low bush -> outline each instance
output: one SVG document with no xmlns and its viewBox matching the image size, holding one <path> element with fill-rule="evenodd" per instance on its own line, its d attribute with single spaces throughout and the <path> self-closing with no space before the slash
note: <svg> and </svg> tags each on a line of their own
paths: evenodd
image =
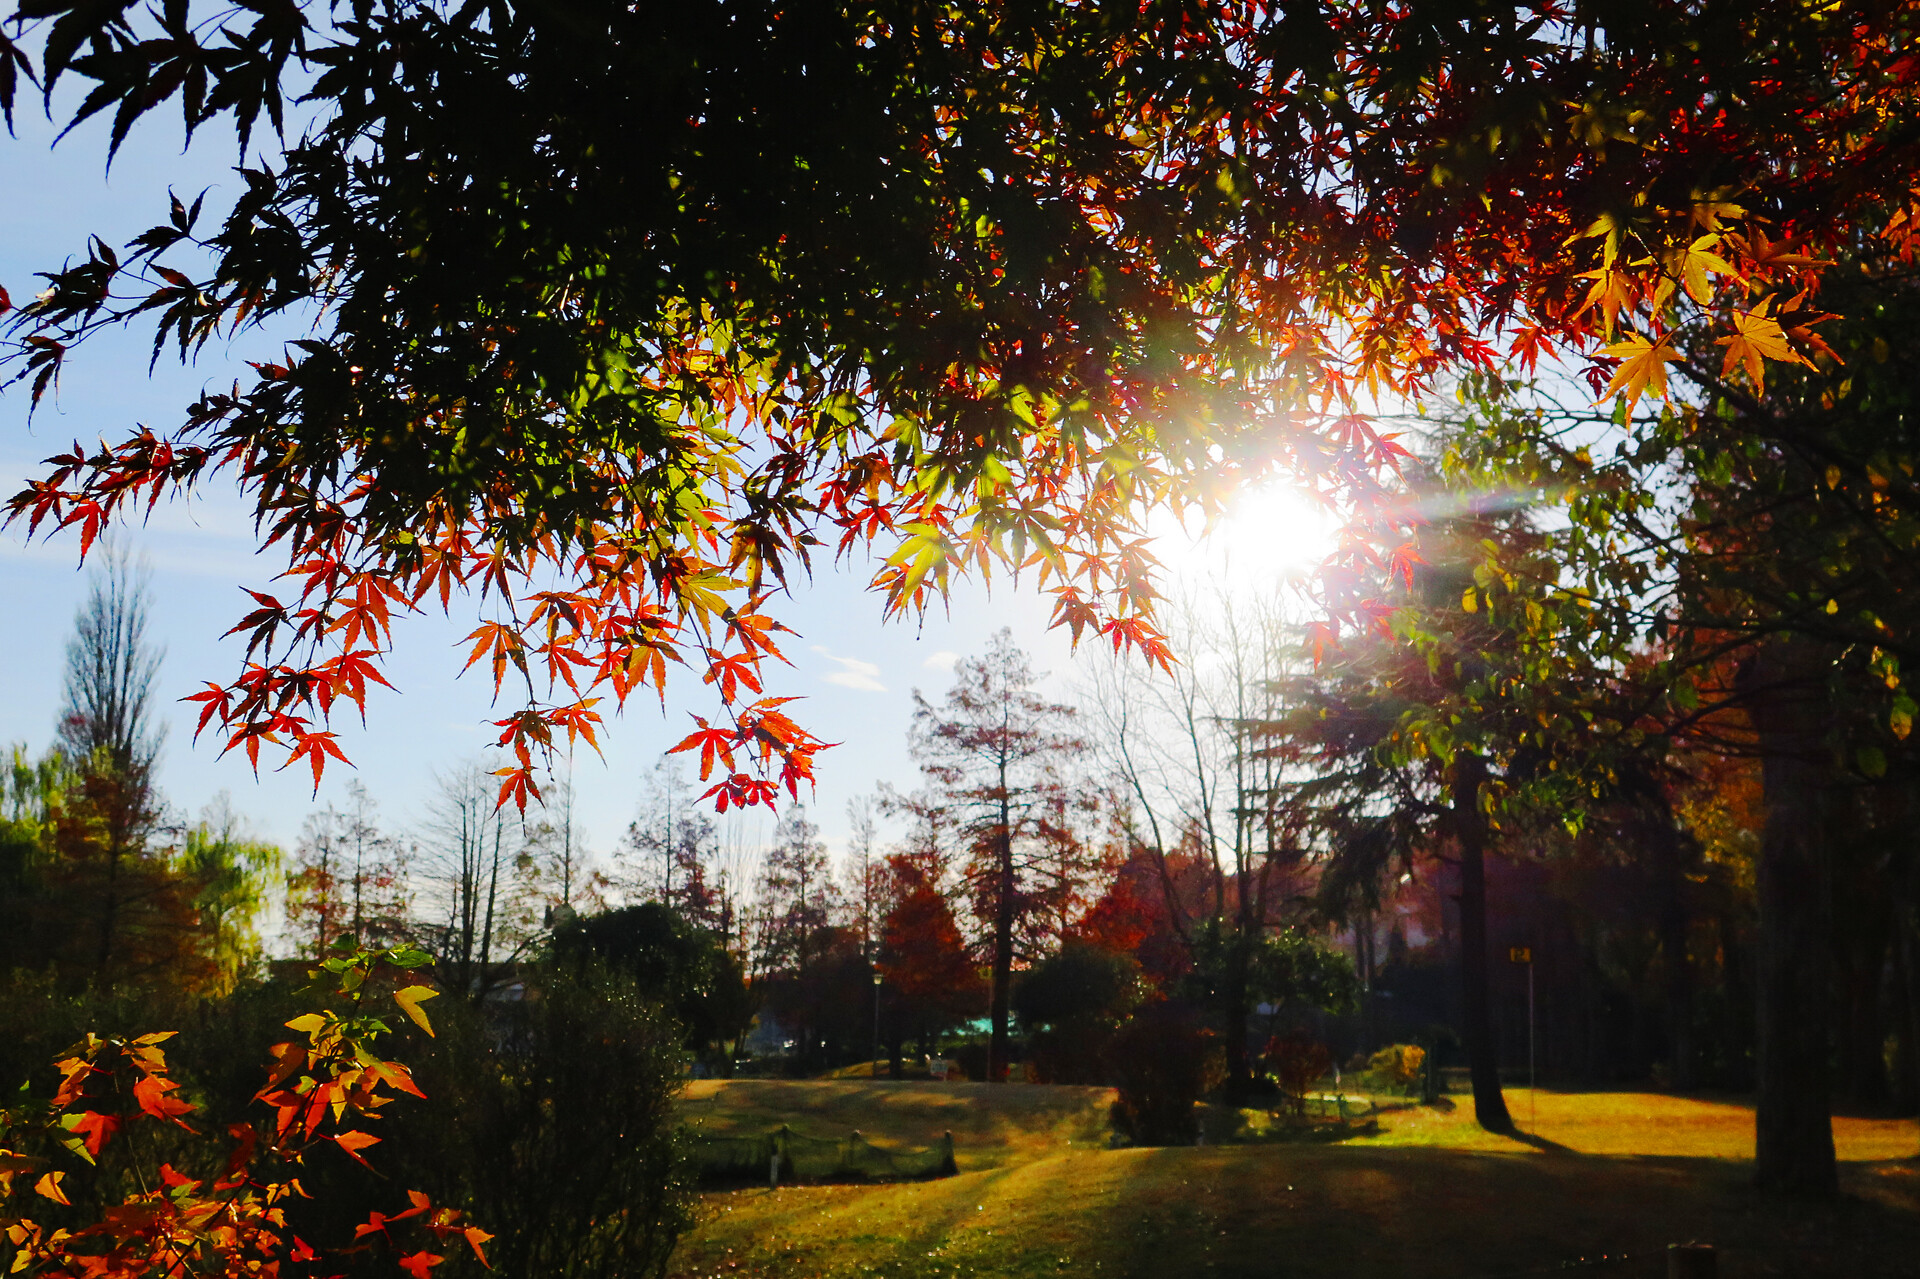
<svg viewBox="0 0 1920 1279">
<path fill-rule="evenodd" d="M 1282 1094 L 1288 1101 L 1297 1116 L 1304 1116 L 1306 1099 L 1315 1084 L 1331 1071 L 1332 1061 L 1330 1052 L 1323 1043 L 1302 1035 L 1290 1035 L 1271 1039 L 1266 1047 L 1265 1054 L 1268 1066 Z"/>
<path fill-rule="evenodd" d="M 1139 1145 L 1191 1145 L 1198 1131 L 1195 1107 L 1202 1097 L 1220 1086 L 1226 1077 L 1226 1057 L 1217 1034 L 1203 1025 L 1190 1009 L 1170 1002 L 1146 1006 L 1114 1034 L 1107 1047 L 1106 1061 L 1119 1093 L 1112 1112 L 1114 1126 L 1127 1138 Z"/>
<path fill-rule="evenodd" d="M 1427 1053 L 1423 1047 L 1410 1044 L 1393 1044 L 1378 1050 L 1367 1059 L 1366 1074 L 1368 1085 L 1377 1092 L 1416 1095 L 1420 1093 L 1424 1084 Z"/>
<path fill-rule="evenodd" d="M 945 1053 L 950 1064 L 948 1079 L 955 1081 L 967 1080 L 984 1081 L 988 1079 L 989 1044 L 981 1040 L 968 1040 L 951 1046 Z"/>
</svg>

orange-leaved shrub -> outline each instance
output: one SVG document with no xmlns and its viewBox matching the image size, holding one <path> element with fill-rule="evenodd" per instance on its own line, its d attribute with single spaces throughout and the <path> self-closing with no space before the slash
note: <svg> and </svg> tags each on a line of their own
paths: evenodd
<svg viewBox="0 0 1920 1279">
<path fill-rule="evenodd" d="M 1323 1043 L 1303 1035 L 1294 1034 L 1270 1038 L 1265 1051 L 1268 1065 L 1281 1092 L 1288 1101 L 1296 1116 L 1304 1116 L 1306 1099 L 1314 1084 L 1328 1073 L 1332 1065 L 1331 1053 Z"/>
<path fill-rule="evenodd" d="M 378 991 L 429 1034 L 433 1031 L 419 1004 L 439 992 L 394 977 L 429 964 L 431 957 L 409 945 L 373 952 L 348 945 L 336 949 L 313 974 L 332 987 L 327 1007 L 306 1011 L 285 1024 L 296 1036 L 271 1046 L 266 1082 L 252 1096 L 268 1113 L 228 1124 L 220 1135 L 196 1125 L 201 1107 L 184 1096 L 161 1047 L 175 1032 L 104 1036 L 89 1033 L 56 1063 L 60 1084 L 49 1100 L 0 1112 L 0 1210 L 9 1274 L 75 1279 L 211 1276 L 292 1279 L 332 1277 L 374 1262 L 419 1279 L 457 1255 L 484 1266 L 489 1233 L 420 1190 L 390 1190 L 387 1210 L 373 1210 L 340 1237 L 304 1237 L 299 1231 L 313 1198 L 301 1176 L 316 1160 L 341 1156 L 365 1167 L 381 1110 L 403 1093 L 422 1096 L 408 1068 L 373 1051 L 389 1028 L 368 1001 Z"/>
</svg>

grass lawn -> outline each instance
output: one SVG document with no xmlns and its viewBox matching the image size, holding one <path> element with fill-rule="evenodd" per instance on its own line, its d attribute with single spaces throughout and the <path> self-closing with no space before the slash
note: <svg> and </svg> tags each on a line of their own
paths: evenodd
<svg viewBox="0 0 1920 1279">
<path fill-rule="evenodd" d="M 1336 1144 L 1270 1144 L 1107 1150 L 1104 1089 L 982 1084 L 741 1081 L 690 1086 L 688 1117 L 710 1132 L 761 1131 L 784 1122 L 809 1135 L 838 1136 L 855 1127 L 871 1140 L 921 1147 L 951 1129 L 962 1175 L 925 1183 L 739 1190 L 702 1196 L 703 1222 L 675 1258 L 675 1274 L 900 1279 L 971 1276 L 1091 1275 L 1175 1279 L 1185 1275 L 1501 1279 L 1535 1272 L 1603 1277 L 1664 1275 L 1664 1244 L 1698 1238 L 1720 1246 L 1722 1277 L 1920 1275 L 1920 1167 L 1903 1161 L 1920 1149 L 1920 1131 L 1912 1121 L 1836 1120 L 1847 1197 L 1836 1205 L 1811 1207 L 1756 1196 L 1745 1187 L 1752 1142 L 1752 1110 L 1737 1104 L 1640 1093 L 1539 1094 L 1531 1127 L 1527 1090 L 1509 1091 L 1509 1105 L 1534 1144 L 1485 1134 L 1472 1124 L 1470 1104 L 1385 1112 L 1380 1134 Z"/>
</svg>

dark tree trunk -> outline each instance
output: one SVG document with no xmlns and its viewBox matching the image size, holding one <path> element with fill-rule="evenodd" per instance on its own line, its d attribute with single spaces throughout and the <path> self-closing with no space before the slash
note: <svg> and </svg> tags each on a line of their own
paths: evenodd
<svg viewBox="0 0 1920 1279">
<path fill-rule="evenodd" d="M 1225 1047 L 1230 1091 L 1235 1095 L 1244 1096 L 1251 1092 L 1252 1076 L 1251 1061 L 1247 1045 L 1250 1014 L 1248 989 L 1252 939 L 1244 934 L 1237 936 L 1231 949 L 1227 989 L 1222 992 L 1226 1039 Z"/>
<path fill-rule="evenodd" d="M 1462 749 L 1455 758 L 1452 787 L 1452 821 L 1461 870 L 1459 907 L 1461 930 L 1462 1016 L 1477 1122 L 1488 1131 L 1509 1132 L 1514 1127 L 1501 1090 L 1490 1009 L 1485 870 L 1486 820 L 1480 808 L 1480 797 L 1486 774 L 1485 762 L 1476 754 Z"/>
<path fill-rule="evenodd" d="M 1756 1184 L 1766 1188 L 1805 1194 L 1832 1194 L 1838 1186 L 1830 1114 L 1831 879 L 1824 842 L 1829 774 L 1823 741 L 1825 710 L 1819 655 L 1808 641 L 1788 639 L 1768 644 L 1743 672 L 1762 759 L 1762 787 L 1766 810 L 1758 868 L 1757 1049 Z"/>
<path fill-rule="evenodd" d="M 489 967 L 500 864 L 501 844 L 500 819 L 495 815 L 494 847 L 489 878 L 484 920 L 480 935 L 480 947 L 475 998 L 484 997 L 489 980 Z"/>
<path fill-rule="evenodd" d="M 1689 952 L 1690 916 L 1687 897 L 1687 845 L 1675 828 L 1670 814 L 1663 805 L 1655 835 L 1660 843 L 1665 895 L 1660 926 L 1671 1067 L 1671 1084 L 1676 1090 L 1687 1091 L 1695 1087 L 1693 1016 L 1693 971 Z"/>
<path fill-rule="evenodd" d="M 118 877 L 121 855 L 117 840 L 108 848 L 106 887 L 103 905 L 98 950 L 98 969 L 103 974 L 107 972 L 113 960 L 113 943 L 117 932 L 119 900 L 118 891 Z"/>
</svg>

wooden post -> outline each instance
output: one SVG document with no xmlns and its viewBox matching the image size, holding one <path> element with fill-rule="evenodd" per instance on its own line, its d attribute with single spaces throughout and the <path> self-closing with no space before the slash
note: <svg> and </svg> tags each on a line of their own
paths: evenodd
<svg viewBox="0 0 1920 1279">
<path fill-rule="evenodd" d="M 778 1186 L 780 1167 L 787 1153 L 789 1128 L 785 1124 L 774 1135 L 773 1148 L 769 1169 L 769 1188 L 774 1191 Z"/>
<path fill-rule="evenodd" d="M 1697 1243 L 1669 1244 L 1667 1251 L 1667 1279 L 1717 1279 L 1717 1255 L 1713 1245 Z"/>
</svg>

